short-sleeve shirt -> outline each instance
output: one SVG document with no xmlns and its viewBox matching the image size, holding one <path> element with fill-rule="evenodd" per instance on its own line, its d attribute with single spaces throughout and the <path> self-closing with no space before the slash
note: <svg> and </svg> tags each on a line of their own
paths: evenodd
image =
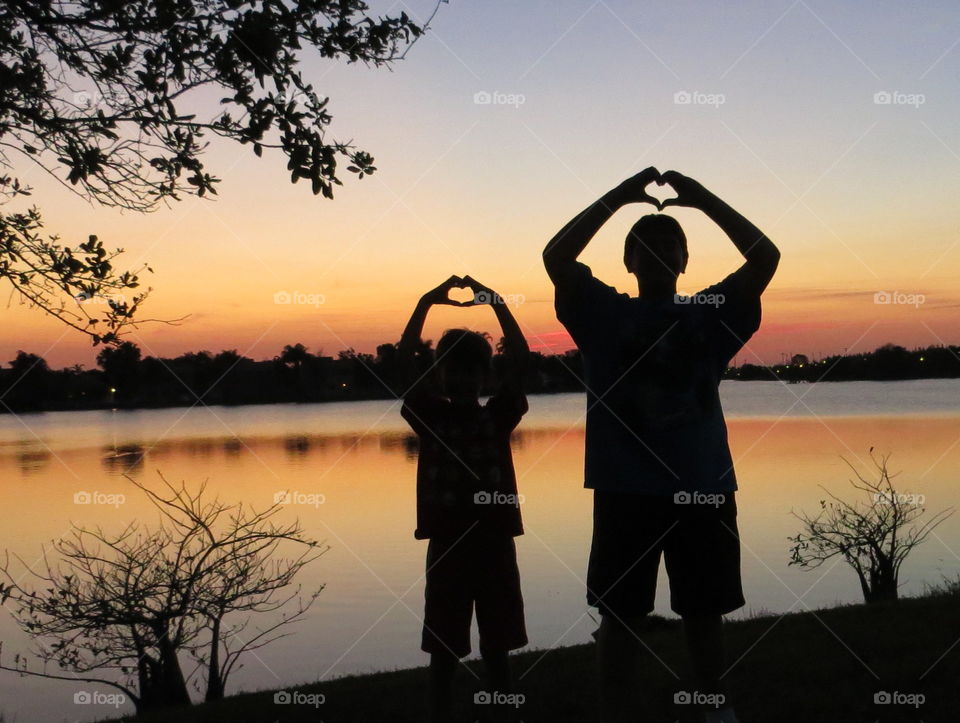
<svg viewBox="0 0 960 723">
<path fill-rule="evenodd" d="M 727 364 L 759 327 L 761 315 L 760 297 L 738 271 L 694 295 L 653 300 L 631 297 L 597 280 L 585 264 L 580 263 L 556 285 L 555 311 L 581 352 L 587 389 L 585 487 L 598 489 L 670 496 L 679 491 L 714 493 L 734 491 L 737 486 L 719 394 L 719 383 Z"/>
<path fill-rule="evenodd" d="M 469 403 L 456 403 L 439 394 L 414 390 L 404 399 L 401 414 L 420 439 L 417 472 L 417 523 L 414 535 L 418 539 L 458 536 L 475 527 L 514 536 L 521 535 L 523 531 L 510 441 L 511 433 L 528 409 L 527 399 L 522 392 L 505 389 L 493 395 L 482 405 L 477 399 Z"/>
</svg>

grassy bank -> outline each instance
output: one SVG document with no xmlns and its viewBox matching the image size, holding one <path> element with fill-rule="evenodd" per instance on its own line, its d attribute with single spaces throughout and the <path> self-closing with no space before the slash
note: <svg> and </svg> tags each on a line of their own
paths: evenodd
<svg viewBox="0 0 960 723">
<path fill-rule="evenodd" d="M 847 723 L 901 721 L 942 722 L 960 720 L 960 595 L 940 594 L 874 606 L 852 606 L 780 616 L 763 616 L 728 624 L 729 687 L 743 723 Z M 140 723 L 180 722 L 245 723 L 318 723 L 417 722 L 426 720 L 423 696 L 427 672 L 422 668 L 339 679 L 290 689 L 303 694 L 323 693 L 323 705 L 274 704 L 274 690 L 237 695 L 221 702 L 135 719 Z M 519 720 L 580 723 L 595 720 L 596 688 L 593 645 L 582 645 L 546 651 L 531 651 L 515 656 L 514 664 L 526 702 L 519 706 Z M 690 705 L 674 704 L 675 692 L 692 690 L 678 622 L 654 619 L 643 639 L 652 652 L 644 655 L 642 695 L 649 721 L 699 721 Z M 464 669 L 458 679 L 462 720 L 480 720 L 484 707 L 471 704 L 478 681 Z M 905 704 L 878 705 L 873 700 L 879 691 L 922 694 L 926 700 L 916 708 Z"/>
</svg>

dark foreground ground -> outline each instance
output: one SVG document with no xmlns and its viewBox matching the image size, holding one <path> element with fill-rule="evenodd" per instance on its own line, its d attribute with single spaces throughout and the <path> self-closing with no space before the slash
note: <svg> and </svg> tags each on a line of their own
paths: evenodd
<svg viewBox="0 0 960 723">
<path fill-rule="evenodd" d="M 763 616 L 727 625 L 730 691 L 743 723 L 868 723 L 896 721 L 935 723 L 960 721 L 960 595 L 953 592 L 873 606 L 852 606 L 779 616 Z M 287 689 L 287 695 L 323 693 L 324 703 L 275 703 L 276 691 L 241 694 L 217 703 L 132 719 L 142 723 L 192 722 L 233 723 L 366 723 L 374 721 L 426 722 L 424 699 L 426 671 L 420 668 L 340 679 Z M 595 720 L 596 692 L 593 645 L 578 646 L 517 654 L 513 663 L 525 701 L 518 706 L 515 721 L 577 723 Z M 644 641 L 651 651 L 645 654 L 639 687 L 646 714 L 637 721 L 700 721 L 693 706 L 675 703 L 676 694 L 692 691 L 680 630 L 675 622 L 653 619 Z M 463 721 L 484 720 L 490 706 L 472 704 L 479 682 L 465 669 L 460 669 L 458 693 Z M 479 675 L 480 668 L 472 662 L 469 667 Z"/>
</svg>

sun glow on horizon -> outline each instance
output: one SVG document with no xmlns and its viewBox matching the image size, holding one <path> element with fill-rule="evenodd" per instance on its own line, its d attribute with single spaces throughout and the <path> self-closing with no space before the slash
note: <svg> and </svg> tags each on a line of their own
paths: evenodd
<svg viewBox="0 0 960 723">
<path fill-rule="evenodd" d="M 699 180 L 761 227 L 782 249 L 781 268 L 764 297 L 764 324 L 738 359 L 775 363 L 787 352 L 816 356 L 873 349 L 887 342 L 913 347 L 959 343 L 960 213 L 955 202 L 960 173 L 960 100 L 951 88 L 960 66 L 960 51 L 948 52 L 960 28 L 960 9 L 949 4 L 928 10 L 939 22 L 904 32 L 907 8 L 865 14 L 840 7 L 821 10 L 831 32 L 800 6 L 783 13 L 758 2 L 739 11 L 679 4 L 669 12 L 614 0 L 587 12 L 540 1 L 521 6 L 496 0 L 480 8 L 461 3 L 442 7 L 433 28 L 391 72 L 308 59 L 303 73 L 330 95 L 335 130 L 375 154 L 377 174 L 339 187 L 334 202 L 311 196 L 306 184 L 291 185 L 281 157 L 213 142 L 206 158 L 210 171 L 224 179 L 214 200 L 186 199 L 147 216 L 88 206 L 38 169 L 23 172 L 51 232 L 73 241 L 94 232 L 108 245 L 126 248 L 124 267 L 149 262 L 156 272 L 143 278 L 154 290 L 142 316 L 157 319 L 188 318 L 177 326 L 148 322 L 128 337 L 147 355 L 173 356 L 189 351 L 234 349 L 255 359 L 273 358 L 286 344 L 301 343 L 327 356 L 350 347 L 366 352 L 396 340 L 419 295 L 453 273 L 471 275 L 502 293 L 524 297 L 515 312 L 533 350 L 561 352 L 572 345 L 553 314 L 552 289 L 539 259 L 543 245 L 567 220 L 613 185 L 647 165 L 679 170 Z M 12 298 L 7 306 L 0 359 L 5 364 L 19 349 L 43 355 L 53 367 L 96 362 L 88 340 Z M 726 237 L 696 211 L 671 208 L 690 238 L 691 265 L 678 288 L 691 292 L 720 280 L 742 261 Z M 636 291 L 620 260 L 626 228 L 650 207 L 640 206 L 620 212 L 581 256 L 599 278 L 625 292 Z M 440 310 L 431 316 L 425 335 L 433 338 L 450 325 L 497 332 L 490 310 Z M 924 103 L 912 107 L 874 100 L 884 88 L 923 95 Z M 878 303 L 877 293 L 923 296 L 922 303 Z M 498 28 L 504 41 L 492 55 L 487 38 Z M 714 104 L 695 102 L 694 91 L 714 96 Z M 494 102 L 497 92 L 514 102 Z"/>
</svg>

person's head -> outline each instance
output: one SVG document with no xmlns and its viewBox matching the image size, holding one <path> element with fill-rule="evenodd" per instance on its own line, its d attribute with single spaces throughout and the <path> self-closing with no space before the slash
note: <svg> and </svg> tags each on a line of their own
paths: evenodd
<svg viewBox="0 0 960 723">
<path fill-rule="evenodd" d="M 624 250 L 624 263 L 628 271 L 638 277 L 642 286 L 644 280 L 656 283 L 675 281 L 678 276 L 685 271 L 688 259 L 687 241 L 681 226 L 673 217 L 662 214 L 648 214 L 637 221 L 627 234 Z"/>
<path fill-rule="evenodd" d="M 440 384 L 444 393 L 451 398 L 474 398 L 478 397 L 491 367 L 493 351 L 487 335 L 465 329 L 448 329 L 441 337 L 436 348 L 436 357 Z"/>
</svg>

